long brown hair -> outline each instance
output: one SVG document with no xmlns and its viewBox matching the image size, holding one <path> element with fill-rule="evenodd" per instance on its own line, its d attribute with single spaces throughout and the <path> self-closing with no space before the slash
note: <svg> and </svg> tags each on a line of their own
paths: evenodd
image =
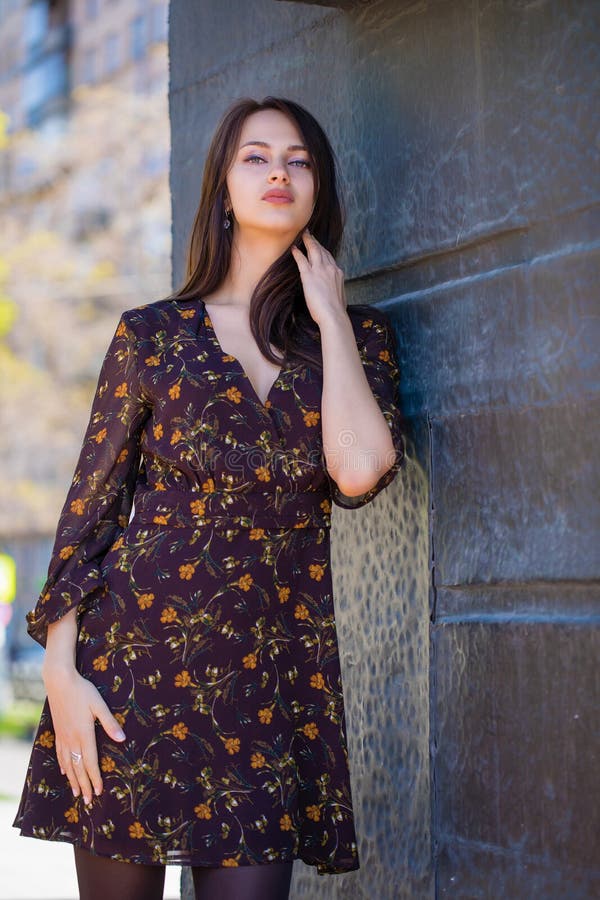
<svg viewBox="0 0 600 900">
<path fill-rule="evenodd" d="M 200 199 L 188 244 L 185 282 L 165 299 L 192 300 L 218 289 L 229 271 L 233 228 L 224 229 L 227 174 L 236 154 L 244 121 L 252 113 L 267 109 L 280 110 L 295 123 L 307 147 L 315 178 L 316 202 L 307 227 L 320 243 L 335 257 L 342 238 L 345 215 L 338 189 L 336 157 L 328 139 L 318 122 L 305 108 L 288 99 L 268 95 L 260 102 L 248 97 L 238 99 L 225 112 L 214 133 L 205 162 Z M 272 263 L 262 276 L 252 294 L 249 313 L 251 331 L 262 354 L 274 364 L 282 364 L 269 347 L 270 342 L 283 353 L 285 363 L 292 365 L 305 363 L 321 368 L 320 330 L 308 311 L 297 264 L 289 248 Z M 303 249 L 301 235 L 294 242 Z"/>
</svg>

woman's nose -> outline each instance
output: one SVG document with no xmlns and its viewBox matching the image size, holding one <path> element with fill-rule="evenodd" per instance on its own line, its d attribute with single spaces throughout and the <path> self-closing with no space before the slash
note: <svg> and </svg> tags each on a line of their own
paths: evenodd
<svg viewBox="0 0 600 900">
<path fill-rule="evenodd" d="M 271 167 L 269 174 L 269 178 L 276 176 L 282 176 L 286 179 L 289 179 L 289 175 L 287 167 L 284 163 L 280 162 L 274 162 Z"/>
</svg>

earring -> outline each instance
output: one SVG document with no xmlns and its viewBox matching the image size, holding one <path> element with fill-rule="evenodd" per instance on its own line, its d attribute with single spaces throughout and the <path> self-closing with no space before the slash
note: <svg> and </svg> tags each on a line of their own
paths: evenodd
<svg viewBox="0 0 600 900">
<path fill-rule="evenodd" d="M 227 229 L 231 227 L 231 222 L 229 218 L 229 217 L 231 210 L 226 210 L 226 216 L 223 225 L 224 229 Z"/>
</svg>

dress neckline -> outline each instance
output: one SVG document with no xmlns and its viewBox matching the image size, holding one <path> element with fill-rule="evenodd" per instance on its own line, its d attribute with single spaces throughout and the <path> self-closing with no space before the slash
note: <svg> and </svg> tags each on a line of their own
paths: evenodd
<svg viewBox="0 0 600 900">
<path fill-rule="evenodd" d="M 253 395 L 256 402 L 264 412 L 268 412 L 270 399 L 272 394 L 275 390 L 280 378 L 284 371 L 285 365 L 280 368 L 275 378 L 270 387 L 264 402 L 260 398 L 251 380 L 239 359 L 233 354 L 226 352 L 223 348 L 216 332 L 209 312 L 203 299 L 199 297 L 205 319 L 213 337 L 215 344 L 223 356 L 228 356 L 238 367 L 242 376 L 246 381 Z"/>
</svg>

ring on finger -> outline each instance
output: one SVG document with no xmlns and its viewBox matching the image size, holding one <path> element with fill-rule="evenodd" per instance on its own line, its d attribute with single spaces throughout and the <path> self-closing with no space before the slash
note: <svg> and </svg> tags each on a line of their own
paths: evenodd
<svg viewBox="0 0 600 900">
<path fill-rule="evenodd" d="M 82 759 L 82 754 L 74 751 L 70 751 L 71 758 L 77 763 L 79 763 Z"/>
</svg>

